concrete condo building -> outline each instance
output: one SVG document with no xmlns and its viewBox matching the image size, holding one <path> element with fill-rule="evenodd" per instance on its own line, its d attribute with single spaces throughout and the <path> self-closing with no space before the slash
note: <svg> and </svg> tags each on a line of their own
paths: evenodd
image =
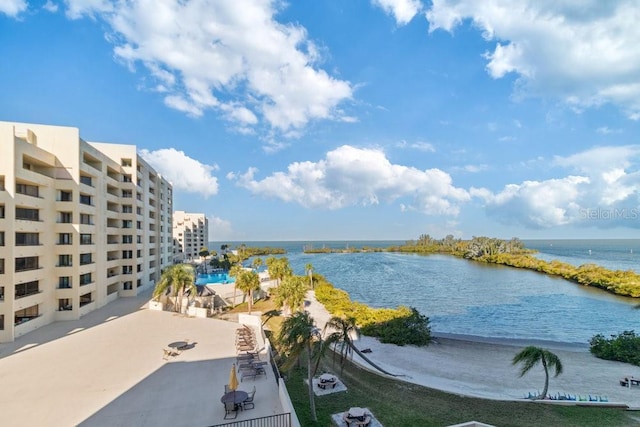
<svg viewBox="0 0 640 427">
<path fill-rule="evenodd" d="M 172 186 L 137 155 L 136 146 L 87 142 L 81 139 L 78 128 L 19 123 L 0 122 L 0 342 L 6 342 L 49 323 L 62 320 L 73 320 L 120 297 L 135 296 L 141 291 L 153 287 L 163 268 L 172 263 Z"/>
<path fill-rule="evenodd" d="M 173 215 L 174 256 L 176 262 L 187 261 L 200 258 L 199 252 L 204 247 L 208 247 L 208 220 L 205 214 L 201 213 L 187 213 L 183 211 L 175 211 Z"/>
</svg>

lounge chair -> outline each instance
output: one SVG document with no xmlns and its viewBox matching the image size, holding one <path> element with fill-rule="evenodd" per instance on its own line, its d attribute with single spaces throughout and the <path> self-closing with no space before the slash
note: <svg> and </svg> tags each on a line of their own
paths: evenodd
<svg viewBox="0 0 640 427">
<path fill-rule="evenodd" d="M 227 402 L 224 404 L 225 408 L 225 414 L 224 419 L 235 419 L 237 416 L 237 408 L 234 402 L 230 401 L 232 402 Z M 233 416 L 229 415 L 233 414 Z"/>
<path fill-rule="evenodd" d="M 248 393 L 248 397 L 242 402 L 243 408 L 244 409 L 252 409 L 255 407 L 254 404 L 254 398 L 256 391 L 256 387 L 254 386 L 252 392 Z M 251 408 L 247 408 L 247 405 L 251 405 Z"/>
</svg>

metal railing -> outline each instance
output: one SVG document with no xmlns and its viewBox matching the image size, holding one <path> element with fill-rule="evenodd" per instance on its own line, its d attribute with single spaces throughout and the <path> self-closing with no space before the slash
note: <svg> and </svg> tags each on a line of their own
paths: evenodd
<svg viewBox="0 0 640 427">
<path fill-rule="evenodd" d="M 246 420 L 235 421 L 229 423 L 212 425 L 211 427 L 291 427 L 291 413 L 284 413 L 270 416 L 257 418 Z"/>
</svg>

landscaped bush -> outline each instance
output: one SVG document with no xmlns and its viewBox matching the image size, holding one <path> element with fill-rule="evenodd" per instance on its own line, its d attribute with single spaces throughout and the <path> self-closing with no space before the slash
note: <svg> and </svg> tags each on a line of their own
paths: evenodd
<svg viewBox="0 0 640 427">
<path fill-rule="evenodd" d="M 590 341 L 590 352 L 597 357 L 601 359 L 619 361 L 624 362 L 640 366 L 640 337 L 636 336 L 635 331 L 625 331 L 618 335 L 611 335 L 611 339 L 607 339 L 601 334 L 595 335 Z"/>
<path fill-rule="evenodd" d="M 394 309 L 386 308 L 373 308 L 361 303 L 351 301 L 348 293 L 334 287 L 322 279 L 315 287 L 315 294 L 317 299 L 332 315 L 353 317 L 364 335 L 379 337 L 382 342 L 403 345 L 408 344 L 422 346 L 429 344 L 431 340 L 431 333 L 428 317 L 421 315 L 414 307 L 399 307 Z"/>
</svg>

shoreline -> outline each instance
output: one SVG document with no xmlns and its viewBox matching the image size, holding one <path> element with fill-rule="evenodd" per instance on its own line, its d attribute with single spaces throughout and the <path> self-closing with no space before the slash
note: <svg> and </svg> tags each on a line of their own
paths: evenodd
<svg viewBox="0 0 640 427">
<path fill-rule="evenodd" d="M 579 344 L 483 337 L 440 333 L 433 333 L 436 341 L 427 347 L 403 346 L 381 343 L 378 339 L 362 335 L 353 341 L 358 349 L 372 349 L 365 356 L 389 372 L 399 375 L 396 379 L 463 396 L 497 400 L 530 402 L 524 399 L 530 392 L 540 392 L 544 384 L 544 374 L 541 366 L 537 366 L 520 378 L 520 366 L 512 366 L 512 359 L 521 349 L 529 345 L 536 345 L 552 350 L 562 361 L 564 372 L 556 378 L 550 373 L 548 394 L 565 393 L 580 396 L 602 396 L 608 398 L 608 402 L 626 405 L 631 408 L 640 408 L 640 388 L 630 389 L 619 385 L 620 378 L 631 376 L 640 377 L 640 367 L 624 363 L 598 359 L 590 353 L 587 345 Z M 313 291 L 309 291 L 306 298 L 309 303 L 306 308 L 316 322 L 321 330 L 332 315 L 317 301 Z M 384 376 L 355 353 L 352 360 L 363 368 Z"/>
</svg>

